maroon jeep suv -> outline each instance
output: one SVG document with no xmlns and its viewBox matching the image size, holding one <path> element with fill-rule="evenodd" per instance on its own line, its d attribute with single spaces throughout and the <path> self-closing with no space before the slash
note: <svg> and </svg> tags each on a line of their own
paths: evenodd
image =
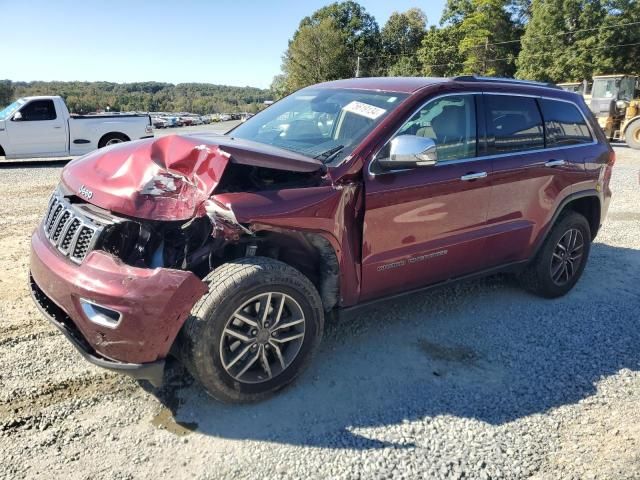
<svg viewBox="0 0 640 480">
<path fill-rule="evenodd" d="M 527 288 L 545 297 L 559 297 L 573 288 L 585 268 L 591 244 L 606 214 L 611 194 L 608 186 L 615 155 L 581 97 L 544 83 L 469 76 L 452 78 L 362 78 L 318 84 L 295 92 L 224 135 L 175 135 L 120 144 L 95 151 L 66 165 L 42 222 L 32 236 L 30 287 L 40 309 L 92 363 L 161 384 L 166 357 L 176 356 L 214 398 L 233 402 L 261 400 L 289 383 L 306 367 L 321 341 L 325 316 L 332 312 L 469 277 L 501 271 L 515 272 Z"/>
</svg>

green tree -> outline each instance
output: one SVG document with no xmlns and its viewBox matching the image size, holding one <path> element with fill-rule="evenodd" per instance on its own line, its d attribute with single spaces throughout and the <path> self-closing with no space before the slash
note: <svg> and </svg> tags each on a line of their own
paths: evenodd
<svg viewBox="0 0 640 480">
<path fill-rule="evenodd" d="M 520 30 L 508 10 L 510 2 L 503 0 L 470 0 L 470 10 L 466 10 L 460 18 L 458 26 L 461 37 L 458 47 L 459 52 L 464 58 L 464 73 L 481 73 L 485 75 L 502 76 L 512 76 L 515 72 L 515 60 L 518 55 Z"/>
<path fill-rule="evenodd" d="M 420 71 L 420 65 L 416 57 L 417 51 L 421 44 L 426 32 L 427 17 L 423 11 L 417 8 L 412 8 L 405 12 L 393 12 L 381 31 L 381 46 L 384 63 L 384 69 L 389 76 L 409 76 L 418 75 Z"/>
<path fill-rule="evenodd" d="M 598 31 L 596 37 L 597 46 L 593 54 L 594 74 L 621 73 L 640 73 L 640 27 L 636 25 L 624 25 L 640 20 L 640 3 L 636 0 L 611 0 L 605 3 L 607 14 Z M 614 45 L 624 45 L 618 47 Z"/>
<path fill-rule="evenodd" d="M 13 97 L 14 90 L 12 82 L 9 80 L 0 80 L 0 109 L 5 107 L 12 101 Z"/>
<path fill-rule="evenodd" d="M 286 84 L 289 91 L 293 91 L 312 84 L 345 77 L 345 70 L 343 60 L 345 56 L 345 48 L 343 37 L 332 18 L 325 18 L 317 24 L 308 24 L 301 27 L 290 43 L 284 58 L 283 67 L 286 77 Z"/>
<path fill-rule="evenodd" d="M 273 97 L 269 91 L 250 87 L 234 87 L 219 85 L 193 83 L 176 85 L 156 82 L 141 82 L 120 84 L 108 82 L 14 82 L 14 98 L 33 95 L 61 95 L 73 113 L 86 113 L 109 107 L 111 111 L 189 111 L 202 114 L 228 112 L 252 111 L 260 107 L 264 101 Z"/>
<path fill-rule="evenodd" d="M 274 77 L 270 86 L 270 91 L 274 100 L 278 100 L 290 93 L 288 89 L 286 76 L 283 74 L 279 74 Z"/>
<path fill-rule="evenodd" d="M 440 22 L 441 26 L 450 25 L 459 25 L 466 17 L 474 11 L 473 0 L 447 0 Z"/>
<path fill-rule="evenodd" d="M 378 56 L 380 52 L 380 34 L 379 27 L 374 17 L 368 13 L 364 7 L 352 0 L 341 2 L 336 2 L 321 8 L 302 20 L 300 24 L 300 29 L 305 26 L 316 26 L 329 17 L 334 21 L 336 27 L 342 36 L 344 47 L 343 55 L 341 59 L 341 68 L 340 79 L 354 76 L 356 71 L 357 57 L 361 56 L 360 67 L 361 76 L 370 76 L 378 73 Z M 292 39 L 295 40 L 297 32 Z"/>
<path fill-rule="evenodd" d="M 418 51 L 417 55 L 422 68 L 421 72 L 423 76 L 443 77 L 461 74 L 463 70 L 464 57 L 459 51 L 458 46 L 462 37 L 459 27 L 455 25 L 450 25 L 440 28 L 433 26 L 428 30 L 422 41 L 421 47 Z"/>
<path fill-rule="evenodd" d="M 522 48 L 517 61 L 517 76 L 521 78 L 556 82 L 577 80 L 591 78 L 597 63 L 607 63 L 603 57 L 598 57 L 601 47 L 598 36 L 599 27 L 605 23 L 607 12 L 601 0 L 533 0 L 531 7 L 531 18 L 522 37 Z"/>
</svg>

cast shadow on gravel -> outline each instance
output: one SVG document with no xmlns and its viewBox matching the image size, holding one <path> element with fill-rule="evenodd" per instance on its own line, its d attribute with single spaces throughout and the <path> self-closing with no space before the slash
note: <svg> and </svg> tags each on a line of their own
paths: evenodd
<svg viewBox="0 0 640 480">
<path fill-rule="evenodd" d="M 177 365 L 168 369 L 166 387 L 153 393 L 172 411 L 178 423 L 191 426 L 200 433 L 228 439 L 246 439 L 298 445 L 344 449 L 411 448 L 412 438 L 375 439 L 391 430 L 365 432 L 360 429 L 392 426 L 408 421 L 443 415 L 466 418 L 499 425 L 565 405 L 573 404 L 595 393 L 597 381 L 622 369 L 640 369 L 640 321 L 640 251 L 594 243 L 590 262 L 578 286 L 563 299 L 543 300 L 520 290 L 508 276 L 498 276 L 414 295 L 354 312 L 349 318 L 328 324 L 323 345 L 312 365 L 296 384 L 269 400 L 255 405 L 224 405 L 210 399 Z"/>
</svg>

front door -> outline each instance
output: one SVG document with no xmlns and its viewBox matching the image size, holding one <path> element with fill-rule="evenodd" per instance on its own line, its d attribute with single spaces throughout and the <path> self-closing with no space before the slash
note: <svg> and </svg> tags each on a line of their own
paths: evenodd
<svg viewBox="0 0 640 480">
<path fill-rule="evenodd" d="M 54 103 L 50 98 L 40 100 L 32 100 L 19 109 L 22 116 L 20 120 L 7 120 L 6 125 L 9 141 L 9 149 L 7 153 L 13 156 L 27 156 L 62 155 L 66 153 L 67 143 L 67 138 L 64 118 L 56 114 Z"/>
<path fill-rule="evenodd" d="M 439 282 L 482 269 L 488 262 L 485 250 L 486 220 L 490 196 L 491 160 L 478 158 L 476 110 L 476 95 L 443 95 L 429 101 L 400 128 L 396 135 L 416 135 L 432 138 L 436 144 L 438 155 L 437 165 L 394 171 L 381 170 L 373 158 L 365 184 L 365 216 L 364 220 L 361 300 L 367 300 Z M 389 155 L 388 143 L 376 157 Z"/>
</svg>

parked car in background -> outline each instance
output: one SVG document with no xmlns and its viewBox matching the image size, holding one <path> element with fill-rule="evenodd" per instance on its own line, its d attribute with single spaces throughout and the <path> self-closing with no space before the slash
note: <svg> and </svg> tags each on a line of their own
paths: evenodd
<svg viewBox="0 0 640 480">
<path fill-rule="evenodd" d="M 52 157 L 84 154 L 98 148 L 137 139 L 154 137 L 149 115 L 131 114 L 70 115 L 64 100 L 59 96 L 35 96 L 20 98 L 0 111 L 0 155 L 9 158 Z"/>
<path fill-rule="evenodd" d="M 165 118 L 161 117 L 152 117 L 152 123 L 155 129 L 156 128 L 167 128 L 168 124 L 167 120 Z"/>
<path fill-rule="evenodd" d="M 417 78 L 363 78 L 323 83 L 294 93 L 236 127 L 229 136 L 172 136 L 135 142 L 90 154 L 67 165 L 42 221 L 32 236 L 30 278 L 32 294 L 43 313 L 95 364 L 160 383 L 166 357 L 177 356 L 211 395 L 226 402 L 262 400 L 290 383 L 304 370 L 319 347 L 326 314 L 462 279 L 503 271 L 517 273 L 526 289 L 548 298 L 563 296 L 576 285 L 587 263 L 590 247 L 608 211 L 614 153 L 580 95 L 532 82 L 466 76 L 449 79 Z"/>
<path fill-rule="evenodd" d="M 179 126 L 178 123 L 178 118 L 174 116 L 166 116 L 168 117 L 164 117 L 164 118 L 167 123 L 167 127 L 169 127 L 171 128 Z"/>
</svg>

